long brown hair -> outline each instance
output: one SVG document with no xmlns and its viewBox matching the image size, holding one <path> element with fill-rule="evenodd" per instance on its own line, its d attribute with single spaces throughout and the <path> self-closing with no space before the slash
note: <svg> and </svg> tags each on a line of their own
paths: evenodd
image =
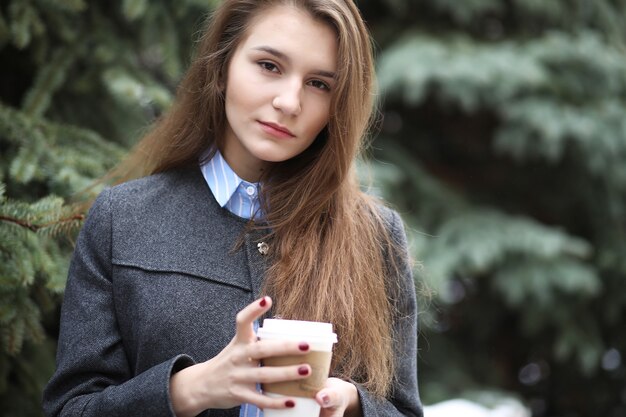
<svg viewBox="0 0 626 417">
<path fill-rule="evenodd" d="M 370 37 L 357 8 L 352 0 L 226 0 L 213 14 L 200 41 L 195 58 L 179 87 L 173 107 L 161 118 L 114 173 L 118 181 L 179 167 L 197 165 L 200 154 L 212 147 L 221 148 L 226 122 L 223 88 L 229 62 L 252 20 L 271 7 L 285 5 L 306 11 L 336 30 L 338 45 L 338 66 L 328 124 L 308 149 L 296 157 L 274 165 L 262 179 L 262 204 L 271 232 L 271 260 L 266 277 L 265 292 L 275 298 L 275 314 L 284 318 L 333 322 L 340 341 L 335 348 L 332 369 L 333 375 L 361 383 L 375 395 L 388 395 L 394 372 L 391 290 L 396 278 L 390 279 L 389 261 L 385 261 L 385 248 L 393 246 L 380 214 L 380 203 L 360 191 L 353 164 L 363 147 L 374 109 L 374 68 Z"/>
</svg>

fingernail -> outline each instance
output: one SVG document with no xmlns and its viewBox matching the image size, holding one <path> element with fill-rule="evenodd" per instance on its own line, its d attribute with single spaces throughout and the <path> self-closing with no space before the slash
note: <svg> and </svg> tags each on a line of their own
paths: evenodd
<svg viewBox="0 0 626 417">
<path fill-rule="evenodd" d="M 308 368 L 306 366 L 302 366 L 298 368 L 298 374 L 303 376 L 308 374 L 309 372 Z"/>
<path fill-rule="evenodd" d="M 327 394 L 323 394 L 321 398 L 322 398 L 322 400 L 323 404 L 327 406 L 330 402 L 330 398 Z"/>
<path fill-rule="evenodd" d="M 285 403 L 285 406 L 289 408 L 294 408 L 295 406 L 295 402 L 291 400 L 287 400 Z"/>
<path fill-rule="evenodd" d="M 298 345 L 298 346 L 301 351 L 305 351 L 309 350 L 309 344 L 305 342 L 303 342 Z"/>
<path fill-rule="evenodd" d="M 265 307 L 267 304 L 266 298 L 264 297 L 263 297 L 260 302 L 261 303 L 259 303 L 261 307 Z"/>
</svg>

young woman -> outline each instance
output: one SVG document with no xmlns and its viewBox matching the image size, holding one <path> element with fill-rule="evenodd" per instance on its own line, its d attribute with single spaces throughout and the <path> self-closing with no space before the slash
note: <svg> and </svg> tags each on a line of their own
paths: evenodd
<svg viewBox="0 0 626 417">
<path fill-rule="evenodd" d="M 279 355 L 305 355 L 310 347 L 306 342 L 258 341 L 253 328 L 266 316 L 332 322 L 339 340 L 334 350 L 331 377 L 315 397 L 322 408 L 321 416 L 422 416 L 417 386 L 416 300 L 400 216 L 359 190 L 353 164 L 360 150 L 372 114 L 374 72 L 369 36 L 352 0 L 226 0 L 211 17 L 195 59 L 181 85 L 173 108 L 159 121 L 117 172 L 130 172 L 129 167 L 142 167 L 131 175 L 144 177 L 105 190 L 93 204 L 74 251 L 62 311 L 56 371 L 43 395 L 46 415 L 167 416 L 239 416 L 258 415 L 259 409 L 293 407 L 298 398 L 271 398 L 256 390 L 259 383 L 302 379 L 312 371 L 310 365 L 258 367 L 262 359 Z"/>
</svg>

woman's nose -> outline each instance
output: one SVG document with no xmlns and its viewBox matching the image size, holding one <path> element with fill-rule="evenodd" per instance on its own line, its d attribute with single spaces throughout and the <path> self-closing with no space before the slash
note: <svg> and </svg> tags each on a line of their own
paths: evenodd
<svg viewBox="0 0 626 417">
<path fill-rule="evenodd" d="M 297 84 L 294 82 L 284 85 L 275 97 L 272 102 L 274 108 L 290 116 L 296 116 L 300 114 L 302 110 L 301 101 L 302 88 L 300 83 L 298 80 Z"/>
</svg>

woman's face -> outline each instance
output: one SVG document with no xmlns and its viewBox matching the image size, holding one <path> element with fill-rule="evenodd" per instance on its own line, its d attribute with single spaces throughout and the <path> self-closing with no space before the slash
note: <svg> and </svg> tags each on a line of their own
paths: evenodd
<svg viewBox="0 0 626 417">
<path fill-rule="evenodd" d="M 225 108 L 227 120 L 223 153 L 224 157 L 238 175 L 247 181 L 257 181 L 263 170 L 271 163 L 285 161 L 299 154 L 309 147 L 328 122 L 331 99 L 337 63 L 337 42 L 335 33 L 329 25 L 314 19 L 307 13 L 291 7 L 279 6 L 264 12 L 254 20 L 233 55 L 228 68 L 225 97 Z"/>
</svg>

